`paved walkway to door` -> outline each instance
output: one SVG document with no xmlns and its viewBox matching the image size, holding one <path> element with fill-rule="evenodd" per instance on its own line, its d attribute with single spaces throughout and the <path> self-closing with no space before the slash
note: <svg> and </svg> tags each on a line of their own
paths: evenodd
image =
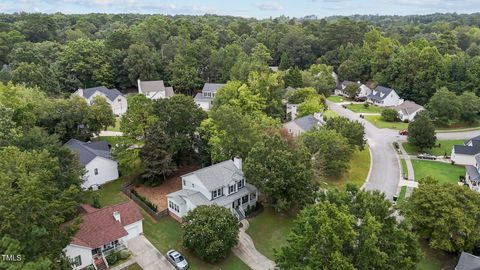
<svg viewBox="0 0 480 270">
<path fill-rule="evenodd" d="M 254 245 L 253 241 L 249 235 L 245 231 L 248 229 L 249 225 L 248 221 L 245 219 L 241 222 L 243 226 L 240 228 L 239 237 L 239 241 L 237 245 L 233 249 L 234 254 L 242 260 L 247 265 L 254 270 L 267 270 L 275 268 L 275 263 L 271 260 L 266 257 L 257 250 Z"/>
<path fill-rule="evenodd" d="M 127 242 L 128 248 L 132 253 L 136 261 L 140 267 L 144 270 L 152 270 L 167 269 L 176 270 L 173 266 L 151 243 L 145 236 L 141 235 L 131 239 Z"/>
</svg>

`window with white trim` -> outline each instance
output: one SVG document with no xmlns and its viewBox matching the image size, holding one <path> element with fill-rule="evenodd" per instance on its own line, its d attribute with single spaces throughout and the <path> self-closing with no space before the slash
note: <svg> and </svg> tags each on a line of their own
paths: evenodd
<svg viewBox="0 0 480 270">
<path fill-rule="evenodd" d="M 256 197 L 256 193 L 251 193 L 250 196 L 250 200 L 254 200 Z"/>
<path fill-rule="evenodd" d="M 223 196 L 223 188 L 222 188 L 212 191 L 212 199 L 213 199 Z"/>
<path fill-rule="evenodd" d="M 244 187 L 244 179 L 240 180 L 238 183 L 237 181 L 237 185 L 238 189 L 240 189 Z"/>
<path fill-rule="evenodd" d="M 97 175 L 98 175 L 98 169 L 96 167 L 94 170 L 94 174 Z"/>
<path fill-rule="evenodd" d="M 82 264 L 81 256 L 79 255 L 75 257 L 74 260 L 74 265 L 77 266 L 81 266 Z"/>
<path fill-rule="evenodd" d="M 235 192 L 236 192 L 236 186 L 238 185 L 235 184 L 230 186 L 229 187 L 229 194 L 231 194 Z"/>
<path fill-rule="evenodd" d="M 248 195 L 246 195 L 242 197 L 242 204 L 248 203 Z"/>
<path fill-rule="evenodd" d="M 169 208 L 175 211 L 175 212 L 179 212 L 179 206 L 171 201 L 169 201 Z"/>
</svg>

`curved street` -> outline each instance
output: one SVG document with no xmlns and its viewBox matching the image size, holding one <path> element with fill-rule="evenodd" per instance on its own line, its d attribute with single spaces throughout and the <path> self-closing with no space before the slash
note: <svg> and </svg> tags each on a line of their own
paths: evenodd
<svg viewBox="0 0 480 270">
<path fill-rule="evenodd" d="M 372 160 L 369 174 L 363 187 L 367 190 L 378 190 L 384 193 L 388 199 L 392 200 L 393 195 L 396 193 L 399 182 L 401 180 L 400 167 L 400 161 L 393 146 L 393 142 L 397 141 L 401 142 L 406 140 L 406 136 L 400 136 L 396 130 L 386 129 L 379 129 L 369 122 L 359 117 L 360 115 L 344 108 L 340 105 L 327 100 L 327 104 L 329 109 L 344 117 L 361 122 L 365 127 L 365 135 L 371 151 L 371 156 Z M 475 131 L 453 132 L 447 132 L 437 133 L 437 140 L 451 140 L 468 139 L 480 135 L 480 129 Z"/>
</svg>

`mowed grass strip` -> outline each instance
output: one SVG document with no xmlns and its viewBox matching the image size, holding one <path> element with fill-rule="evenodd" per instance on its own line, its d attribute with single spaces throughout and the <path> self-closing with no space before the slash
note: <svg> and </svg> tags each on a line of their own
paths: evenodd
<svg viewBox="0 0 480 270">
<path fill-rule="evenodd" d="M 418 181 L 428 176 L 436 178 L 440 183 L 448 183 L 455 184 L 459 181 L 459 176 L 464 176 L 466 171 L 465 167 L 442 162 L 422 160 L 412 160 L 414 170 L 415 178 Z"/>
</svg>

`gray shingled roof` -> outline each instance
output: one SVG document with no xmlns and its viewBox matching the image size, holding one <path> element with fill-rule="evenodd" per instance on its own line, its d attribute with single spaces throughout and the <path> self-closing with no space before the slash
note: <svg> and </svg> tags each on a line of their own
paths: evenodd
<svg viewBox="0 0 480 270">
<path fill-rule="evenodd" d="M 217 92 L 218 90 L 219 89 L 226 85 L 225 84 L 213 83 L 205 83 L 203 87 L 202 91 Z"/>
<path fill-rule="evenodd" d="M 213 204 L 224 205 L 240 198 L 248 194 L 257 190 L 256 187 L 250 184 L 246 183 L 244 188 L 239 189 L 236 193 L 228 196 L 222 196 L 212 200 L 207 199 L 201 192 L 192 190 L 184 189 L 168 194 L 167 197 L 173 198 L 182 203 L 185 201 L 184 198 L 188 198 L 194 205 L 209 205 Z"/>
<path fill-rule="evenodd" d="M 478 257 L 466 252 L 462 252 L 456 267 L 455 266 L 455 270 L 480 270 L 480 257 Z"/>
<path fill-rule="evenodd" d="M 465 142 L 464 145 L 454 145 L 454 151 L 456 154 L 471 155 L 475 155 L 480 153 L 480 136 L 473 138 L 472 139 Z M 468 146 L 469 143 L 473 144 L 471 145 L 473 146 Z"/>
<path fill-rule="evenodd" d="M 88 99 L 89 98 L 98 91 L 99 92 L 103 93 L 110 101 L 114 101 L 116 98 L 117 97 L 122 95 L 120 91 L 114 88 L 115 89 L 109 89 L 104 86 L 100 86 L 96 87 L 83 89 L 83 97 L 84 97 Z"/>
<path fill-rule="evenodd" d="M 377 100 L 383 100 L 393 91 L 394 91 L 393 89 L 381 86 L 377 86 L 373 92 L 367 96 L 367 98 Z"/>
<path fill-rule="evenodd" d="M 139 87 L 140 87 L 142 92 L 152 92 L 165 91 L 165 86 L 163 80 L 159 80 L 155 81 L 140 81 L 140 83 Z"/>
<path fill-rule="evenodd" d="M 419 105 L 412 101 L 405 101 L 401 104 L 396 106 L 394 106 L 391 108 L 399 112 L 401 112 L 405 115 L 409 115 L 423 108 L 421 105 Z"/>
<path fill-rule="evenodd" d="M 305 131 L 307 131 L 315 127 L 318 127 L 324 125 L 324 122 L 316 118 L 312 115 L 309 115 L 293 120 L 297 125 Z"/>
<path fill-rule="evenodd" d="M 480 181 L 480 174 L 476 168 L 476 167 L 470 165 L 466 165 L 468 166 L 465 166 L 467 172 L 471 180 L 476 181 Z"/>
<path fill-rule="evenodd" d="M 75 139 L 71 139 L 64 145 L 69 149 L 78 154 L 80 164 L 85 166 L 97 156 L 103 157 L 108 159 L 112 159 L 110 152 L 109 144 L 105 141 L 91 142 L 83 142 Z"/>
<path fill-rule="evenodd" d="M 203 96 L 203 94 L 201 93 L 197 93 L 194 98 L 194 100 L 203 101 L 210 101 L 213 99 L 210 97 Z"/>
<path fill-rule="evenodd" d="M 209 190 L 214 190 L 220 187 L 225 186 L 233 180 L 238 181 L 243 178 L 243 171 L 237 168 L 232 160 L 227 160 L 222 162 L 203 168 L 188 174 L 182 175 L 184 177 L 193 175 L 197 177 L 202 184 Z"/>
</svg>

